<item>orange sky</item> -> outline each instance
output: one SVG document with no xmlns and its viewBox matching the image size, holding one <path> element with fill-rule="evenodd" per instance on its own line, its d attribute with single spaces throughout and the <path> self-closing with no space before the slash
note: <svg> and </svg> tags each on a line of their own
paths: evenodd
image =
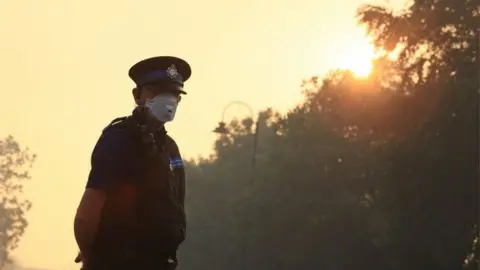
<svg viewBox="0 0 480 270">
<path fill-rule="evenodd" d="M 73 269 L 71 262 L 77 251 L 73 235 L 73 217 L 88 174 L 91 151 L 102 129 L 115 117 L 129 114 L 133 107 L 130 91 L 133 86 L 127 75 L 128 68 L 138 60 L 157 55 L 178 55 L 190 62 L 194 73 L 186 84 L 187 96 L 181 101 L 175 122 L 168 124 L 169 133 L 176 139 L 184 155 L 190 157 L 209 153 L 215 136 L 211 131 L 219 120 L 224 106 L 232 100 L 243 100 L 256 111 L 270 106 L 283 111 L 301 100 L 300 85 L 302 79 L 315 74 L 323 74 L 332 68 L 345 65 L 345 55 L 368 45 L 354 19 L 355 10 L 360 4 L 374 1 L 362 0 L 311 0 L 289 1 L 285 0 L 203 1 L 126 0 L 106 1 L 82 0 L 24 0 L 20 1 L 0 0 L 0 69 L 2 80 L 0 115 L 1 137 L 12 134 L 25 146 L 29 146 L 39 157 L 32 171 L 33 179 L 27 184 L 26 195 L 35 204 L 28 215 L 30 226 L 14 255 L 23 265 L 55 269 Z M 244 110 L 233 110 L 226 117 L 243 114 Z"/>
</svg>

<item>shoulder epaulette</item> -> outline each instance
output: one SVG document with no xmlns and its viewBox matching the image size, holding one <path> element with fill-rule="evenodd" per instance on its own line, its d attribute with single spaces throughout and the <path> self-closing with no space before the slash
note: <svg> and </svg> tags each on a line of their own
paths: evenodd
<svg viewBox="0 0 480 270">
<path fill-rule="evenodd" d="M 106 131 L 108 129 L 114 126 L 118 125 L 122 123 L 127 119 L 128 119 L 128 116 L 123 116 L 125 117 L 120 117 L 116 118 L 108 125 L 103 129 L 102 133 Z"/>
</svg>

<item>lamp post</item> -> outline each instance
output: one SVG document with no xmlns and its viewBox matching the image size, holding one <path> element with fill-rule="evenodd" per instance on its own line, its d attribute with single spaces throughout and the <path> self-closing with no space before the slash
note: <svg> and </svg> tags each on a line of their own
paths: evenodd
<svg viewBox="0 0 480 270">
<path fill-rule="evenodd" d="M 251 164 L 252 172 L 252 180 L 247 184 L 252 184 L 254 181 L 253 171 L 254 171 L 256 163 L 256 157 L 258 141 L 259 129 L 259 125 L 260 113 L 257 117 L 257 121 L 253 120 L 254 116 L 253 110 L 247 103 L 240 101 L 232 101 L 225 106 L 222 112 L 222 118 L 217 127 L 212 132 L 223 135 L 227 135 L 229 132 L 226 126 L 225 119 L 225 114 L 228 109 L 233 105 L 240 105 L 248 109 L 251 117 L 254 122 L 255 128 L 253 135 L 253 148 Z M 249 265 L 247 262 L 248 257 L 247 250 L 247 234 L 249 226 L 248 221 L 249 218 L 248 213 L 248 199 L 245 205 L 244 214 L 242 238 L 241 241 L 243 245 L 241 251 L 242 253 L 240 257 L 243 258 L 242 265 L 242 269 L 247 270 Z"/>
<path fill-rule="evenodd" d="M 242 101 L 232 101 L 225 106 L 222 112 L 222 118 L 221 122 L 219 122 L 218 126 L 212 131 L 215 133 L 224 135 L 228 134 L 228 129 L 226 128 L 225 117 L 226 111 L 233 105 L 240 105 L 248 109 L 251 117 L 253 121 L 254 115 L 252 108 L 246 103 Z M 255 129 L 253 135 L 253 148 L 252 159 L 251 163 L 252 169 L 254 169 L 256 164 L 256 158 L 258 142 L 259 128 L 259 122 L 260 114 L 259 114 L 256 121 L 254 120 Z"/>
<path fill-rule="evenodd" d="M 477 46 L 476 59 L 478 71 L 477 80 L 477 85 L 478 89 L 477 96 L 477 104 L 476 104 L 478 108 L 477 123 L 480 118 L 480 28 L 477 28 L 476 35 Z M 477 139 L 478 150 L 480 153 L 480 125 L 478 128 Z M 479 216 L 478 222 L 479 222 L 477 226 L 477 237 L 480 230 L 479 225 L 480 227 L 480 218 Z M 480 174 L 480 161 L 479 164 L 479 169 L 478 173 Z M 478 191 L 480 192 L 480 184 L 479 187 Z M 480 241 L 480 239 L 477 238 L 477 241 Z M 479 180 L 480 182 L 480 177 Z"/>
</svg>

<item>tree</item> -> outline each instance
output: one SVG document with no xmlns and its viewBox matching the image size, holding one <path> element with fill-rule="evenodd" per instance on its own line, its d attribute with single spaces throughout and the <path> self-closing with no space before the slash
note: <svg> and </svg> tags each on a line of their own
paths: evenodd
<svg viewBox="0 0 480 270">
<path fill-rule="evenodd" d="M 232 122 L 227 127 L 229 134 L 219 136 L 215 144 L 215 153 L 212 157 L 187 165 L 189 188 L 187 203 L 190 223 L 188 240 L 182 252 L 188 258 L 184 264 L 186 269 L 202 266 L 211 269 L 243 269 L 247 268 L 308 269 L 319 267 L 326 269 L 355 269 L 362 267 L 384 269 L 384 262 L 378 260 L 377 251 L 371 240 L 372 211 L 365 204 L 365 194 L 372 189 L 373 181 L 371 175 L 382 175 L 385 165 L 379 157 L 379 148 L 370 147 L 373 136 L 368 136 L 366 131 L 374 125 L 362 117 L 378 115 L 391 93 L 378 91 L 380 85 L 355 79 L 349 72 L 333 72 L 321 84 L 316 77 L 305 84 L 305 102 L 295 107 L 286 115 L 281 115 L 269 109 L 261 113 L 256 168 L 250 168 L 253 143 L 251 118 Z M 361 105 L 366 100 L 377 105 L 370 107 Z"/>
<path fill-rule="evenodd" d="M 394 15 L 392 11 L 380 6 L 365 6 L 359 11 L 360 20 L 367 25 L 377 44 L 388 52 L 399 51 L 399 56 L 396 62 L 398 75 L 401 79 L 396 89 L 411 96 L 411 100 L 404 109 L 410 117 L 404 119 L 414 120 L 408 125 L 410 132 L 389 159 L 393 164 L 383 203 L 392 214 L 389 231 L 391 241 L 385 256 L 395 263 L 397 269 L 460 269 L 478 234 L 478 115 L 478 34 L 480 4 L 479 0 L 417 0 L 403 13 Z M 478 265 L 478 257 L 468 262 Z"/>
<path fill-rule="evenodd" d="M 1 196 L 0 207 L 0 267 L 9 261 L 9 253 L 16 248 L 28 224 L 24 214 L 31 208 L 31 202 L 20 197 L 23 191 L 23 185 L 25 181 L 31 179 L 28 170 L 32 165 L 36 156 L 27 149 L 22 149 L 12 136 L 9 136 L 3 140 L 0 140 L 0 192 Z"/>
<path fill-rule="evenodd" d="M 350 72 L 336 71 L 323 78 L 314 77 L 304 82 L 305 100 L 282 116 L 271 110 L 265 111 L 261 120 L 257 167 L 252 169 L 250 163 L 253 140 L 251 118 L 227 124 L 228 134 L 219 136 L 215 144 L 215 155 L 189 164 L 187 173 L 190 185 L 187 204 L 190 215 L 189 237 L 181 253 L 186 259 L 183 264 L 184 269 L 332 269 L 457 269 L 478 267 L 478 139 L 476 58 L 478 54 L 476 40 L 472 34 L 478 18 L 478 1 L 418 0 L 403 13 L 395 15 L 383 7 L 367 6 L 360 10 L 360 20 L 369 27 L 377 42 L 386 52 L 399 51 L 398 59 L 393 62 L 386 57 L 376 60 L 374 76 L 365 80 L 357 79 Z"/>
<path fill-rule="evenodd" d="M 438 248 L 425 251 L 427 259 L 423 261 L 404 257 L 419 244 L 436 243 L 430 231 L 432 222 L 450 215 L 457 218 L 443 224 L 450 225 L 437 233 L 442 237 L 449 235 L 469 235 L 450 242 L 441 248 L 452 252 L 433 269 L 442 269 L 449 265 L 461 266 L 457 259 L 466 256 L 473 240 L 471 228 L 462 218 L 473 220 L 472 204 L 468 200 L 458 201 L 468 212 L 460 212 L 455 215 L 437 208 L 438 198 L 435 193 L 445 191 L 443 184 L 433 188 L 433 193 L 426 193 L 422 187 L 426 182 L 433 186 L 440 173 L 448 173 L 448 166 L 438 162 L 439 173 L 426 166 L 414 167 L 416 163 L 433 162 L 428 156 L 445 149 L 434 140 L 419 141 L 426 130 L 416 127 L 433 118 L 430 114 L 421 120 L 402 118 L 402 111 L 408 110 L 420 113 L 415 95 L 407 95 L 383 87 L 381 81 L 367 81 L 355 79 L 349 72 L 334 72 L 322 81 L 315 77 L 305 83 L 305 101 L 285 115 L 274 114 L 272 110 L 264 112 L 261 122 L 257 167 L 252 171 L 250 161 L 253 141 L 251 119 L 229 123 L 229 134 L 220 136 L 215 144 L 215 155 L 189 164 L 187 168 L 189 182 L 188 211 L 190 215 L 190 236 L 181 254 L 188 258 L 183 264 L 186 270 L 201 266 L 216 269 L 243 269 L 242 264 L 251 269 L 271 268 L 278 269 L 359 269 L 400 269 L 406 265 L 414 269 L 426 265 Z M 465 181 L 456 181 L 459 187 L 449 188 L 459 197 L 458 191 L 470 187 L 470 178 Z M 412 203 L 424 212 L 432 214 L 425 218 L 411 207 Z M 452 173 L 439 179 L 451 184 Z M 414 196 L 422 196 L 423 202 L 411 201 Z M 413 242 L 408 234 L 414 234 L 416 238 Z M 412 159 L 413 165 L 405 162 Z"/>
</svg>

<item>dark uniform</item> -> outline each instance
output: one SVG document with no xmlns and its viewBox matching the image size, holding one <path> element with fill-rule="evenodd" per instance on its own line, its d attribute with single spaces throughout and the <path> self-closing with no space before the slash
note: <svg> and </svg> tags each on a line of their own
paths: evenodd
<svg viewBox="0 0 480 270">
<path fill-rule="evenodd" d="M 176 252 L 186 235 L 186 218 L 184 209 L 185 193 L 185 174 L 182 159 L 175 141 L 168 135 L 164 128 L 154 128 L 147 123 L 145 116 L 140 110 L 136 109 L 131 116 L 116 119 L 104 129 L 93 151 L 91 162 L 91 170 L 86 187 L 106 190 L 107 197 L 91 257 L 84 269 L 175 269 L 177 263 Z M 138 86 L 165 82 L 176 83 L 183 87 L 183 82 L 190 77 L 191 71 L 188 63 L 178 58 L 170 57 L 156 57 L 139 62 L 131 68 L 129 74 Z"/>
</svg>

